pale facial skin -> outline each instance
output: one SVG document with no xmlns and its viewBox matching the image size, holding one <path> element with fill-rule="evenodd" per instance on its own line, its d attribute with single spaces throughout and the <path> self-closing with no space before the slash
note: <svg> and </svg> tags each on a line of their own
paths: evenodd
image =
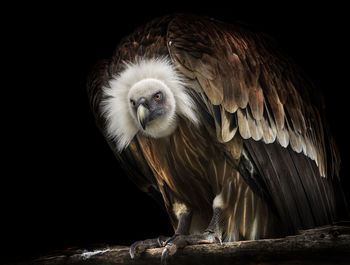
<svg viewBox="0 0 350 265">
<path fill-rule="evenodd" d="M 139 128 L 141 132 L 154 138 L 163 137 L 169 135 L 173 132 L 176 122 L 176 117 L 175 113 L 176 105 L 174 97 L 170 89 L 163 83 L 155 79 L 144 79 L 134 85 L 130 90 L 128 96 L 131 115 L 134 119 L 138 128 Z"/>
</svg>

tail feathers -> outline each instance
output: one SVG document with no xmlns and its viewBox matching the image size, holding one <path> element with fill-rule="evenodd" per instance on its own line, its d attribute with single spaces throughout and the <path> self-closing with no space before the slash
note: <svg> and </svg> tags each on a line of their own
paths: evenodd
<svg viewBox="0 0 350 265">
<path fill-rule="evenodd" d="M 281 221 L 284 230 L 286 234 L 294 234 L 300 229 L 306 229 L 332 222 L 336 216 L 336 205 L 334 189 L 334 179 L 321 177 L 316 163 L 301 153 L 297 153 L 290 149 L 281 147 L 278 143 L 266 144 L 262 142 L 251 140 L 247 140 L 244 144 L 244 148 L 247 155 L 246 157 L 253 166 L 255 174 L 248 174 L 240 169 L 240 172 L 248 184 L 253 183 L 252 187 L 257 183 L 262 182 L 266 185 L 259 186 L 259 190 L 254 190 L 258 194 L 268 194 L 260 197 L 274 210 Z"/>
</svg>

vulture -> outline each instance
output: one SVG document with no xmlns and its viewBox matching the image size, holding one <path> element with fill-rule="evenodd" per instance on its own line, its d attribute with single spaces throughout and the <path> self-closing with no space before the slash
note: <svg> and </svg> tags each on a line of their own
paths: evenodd
<svg viewBox="0 0 350 265">
<path fill-rule="evenodd" d="M 152 20 L 121 40 L 112 57 L 96 64 L 88 78 L 88 91 L 89 101 L 97 124 L 120 164 L 139 188 L 163 204 L 174 229 L 174 236 L 138 241 L 131 246 L 130 253 L 132 258 L 140 255 L 146 248 L 165 247 L 162 256 L 163 262 L 178 249 L 190 244 L 225 242 L 280 237 L 296 233 L 300 230 L 331 223 L 339 215 L 338 206 L 342 198 L 339 178 L 340 156 L 325 117 L 325 104 L 319 91 L 292 59 L 287 56 L 271 37 L 241 24 L 229 24 L 209 18 L 183 14 L 174 14 Z"/>
</svg>

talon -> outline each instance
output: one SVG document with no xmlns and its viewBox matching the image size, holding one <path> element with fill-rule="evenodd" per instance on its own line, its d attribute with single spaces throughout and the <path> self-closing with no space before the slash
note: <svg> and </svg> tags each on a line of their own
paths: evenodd
<svg viewBox="0 0 350 265">
<path fill-rule="evenodd" d="M 173 235 L 173 236 L 168 239 L 165 243 L 166 243 L 165 248 L 162 253 L 161 259 L 161 263 L 162 265 L 166 265 L 167 263 L 167 259 L 171 256 L 175 255 L 177 253 L 178 249 L 181 249 L 185 247 L 188 243 L 186 240 L 187 236 L 176 234 Z"/>
<path fill-rule="evenodd" d="M 169 239 L 169 237 L 167 237 L 160 235 L 157 239 L 157 241 L 159 245 L 159 247 L 164 247 Z"/>
<path fill-rule="evenodd" d="M 169 244 L 168 242 L 163 251 L 161 257 L 161 263 L 162 265 L 166 265 L 167 263 L 167 259 L 171 256 L 172 256 L 177 252 L 178 248 L 179 247 L 171 242 Z"/>
<path fill-rule="evenodd" d="M 144 252 L 147 249 L 162 247 L 164 243 L 163 243 L 167 238 L 163 236 L 159 236 L 158 238 L 154 239 L 149 239 L 142 241 L 138 241 L 134 243 L 130 246 L 129 254 L 130 254 L 131 259 L 133 259 L 137 256 Z"/>
<path fill-rule="evenodd" d="M 161 259 L 161 265 L 165 265 L 167 264 L 166 260 L 168 256 L 168 252 L 169 252 L 167 247 L 166 246 L 162 252 Z"/>
<path fill-rule="evenodd" d="M 136 253 L 139 248 L 140 241 L 136 241 L 138 242 L 133 243 L 130 247 L 129 253 L 132 260 L 133 259 L 134 259 L 136 255 Z"/>
<path fill-rule="evenodd" d="M 223 245 L 223 244 L 221 236 L 216 236 L 215 239 L 217 241 L 221 244 L 219 245 Z"/>
</svg>

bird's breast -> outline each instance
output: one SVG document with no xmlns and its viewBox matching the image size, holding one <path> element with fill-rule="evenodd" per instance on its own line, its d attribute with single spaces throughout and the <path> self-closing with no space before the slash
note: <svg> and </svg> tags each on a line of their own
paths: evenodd
<svg viewBox="0 0 350 265">
<path fill-rule="evenodd" d="M 203 127 L 196 128 L 188 124 L 184 121 L 180 121 L 178 127 L 173 134 L 167 137 L 158 139 L 154 139 L 142 136 L 138 136 L 146 159 L 158 181 L 158 185 L 167 185 L 178 198 L 196 208 L 208 207 L 211 209 L 213 200 L 227 180 L 235 175 L 235 170 L 226 160 L 223 149 L 220 143 L 213 139 L 208 131 Z"/>
</svg>

